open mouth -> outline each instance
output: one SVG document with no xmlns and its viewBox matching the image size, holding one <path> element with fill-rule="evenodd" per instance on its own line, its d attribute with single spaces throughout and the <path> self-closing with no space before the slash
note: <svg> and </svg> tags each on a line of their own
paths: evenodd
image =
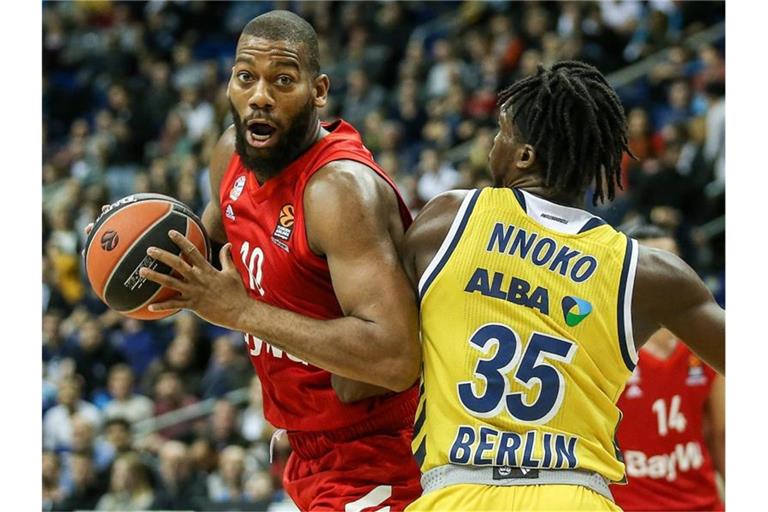
<svg viewBox="0 0 768 512">
<path fill-rule="evenodd" d="M 247 123 L 247 137 L 249 144 L 255 147 L 262 147 L 268 144 L 273 135 L 277 131 L 274 126 L 266 122 L 255 120 Z"/>
</svg>

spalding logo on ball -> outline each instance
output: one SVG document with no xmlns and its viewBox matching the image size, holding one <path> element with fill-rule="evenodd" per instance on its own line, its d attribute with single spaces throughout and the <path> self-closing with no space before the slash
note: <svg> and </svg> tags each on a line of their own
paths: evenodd
<svg viewBox="0 0 768 512">
<path fill-rule="evenodd" d="M 128 317 L 146 320 L 167 317 L 177 311 L 151 312 L 146 308 L 152 303 L 164 301 L 177 294 L 175 290 L 168 289 L 140 276 L 139 272 L 142 267 L 148 267 L 160 273 L 170 274 L 172 270 L 166 265 L 147 255 L 147 248 L 154 246 L 177 255 L 182 251 L 168 236 L 169 230 L 176 230 L 188 238 L 206 258 L 210 261 L 210 242 L 201 221 L 184 202 L 159 194 L 134 194 L 112 204 L 99 216 L 87 238 L 84 251 L 85 267 L 89 281 L 98 297 L 112 309 Z"/>
</svg>

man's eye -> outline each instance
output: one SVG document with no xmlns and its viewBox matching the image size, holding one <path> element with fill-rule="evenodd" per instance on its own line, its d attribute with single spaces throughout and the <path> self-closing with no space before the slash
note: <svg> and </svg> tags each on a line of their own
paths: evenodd
<svg viewBox="0 0 768 512">
<path fill-rule="evenodd" d="M 278 84 L 285 86 L 289 85 L 293 83 L 293 79 L 289 76 L 285 75 L 280 75 L 277 80 Z"/>
<path fill-rule="evenodd" d="M 241 71 L 237 73 L 237 76 L 240 80 L 245 81 L 249 81 L 251 78 L 251 74 L 245 71 Z"/>
</svg>

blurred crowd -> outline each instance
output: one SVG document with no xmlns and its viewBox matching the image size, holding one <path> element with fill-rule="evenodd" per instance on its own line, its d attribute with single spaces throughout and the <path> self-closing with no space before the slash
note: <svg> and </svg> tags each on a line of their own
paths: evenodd
<svg viewBox="0 0 768 512">
<path fill-rule="evenodd" d="M 585 205 L 616 227 L 651 221 L 674 231 L 686 260 L 706 279 L 717 299 L 724 305 L 724 169 L 725 83 L 724 36 L 686 45 L 688 38 L 724 20 L 723 2 L 648 1 L 556 2 L 52 2 L 43 3 L 43 507 L 56 510 L 215 509 L 277 509 L 283 498 L 279 477 L 290 449 L 284 437 L 269 446 L 273 428 L 262 418 L 260 389 L 239 336 L 182 313 L 157 323 L 126 319 L 106 309 L 89 288 L 82 269 L 83 228 L 98 215 L 101 206 L 133 192 L 154 192 L 175 196 L 200 214 L 210 197 L 207 166 L 217 137 L 231 123 L 226 88 L 238 33 L 252 17 L 278 7 L 293 10 L 311 22 L 319 35 L 321 67 L 331 78 L 330 100 L 321 115 L 326 121 L 341 117 L 357 127 L 379 164 L 395 179 L 414 214 L 437 193 L 453 188 L 488 186 L 487 158 L 496 130 L 496 94 L 510 83 L 560 59 L 578 59 L 594 64 L 608 77 L 652 56 L 655 62 L 638 78 L 615 83 L 628 115 L 630 147 L 638 159 L 624 159 L 622 188 L 613 204 L 592 207 L 585 195 Z M 146 428 L 152 418 L 195 404 L 208 404 L 212 412 L 177 423 Z M 225 398 L 230 391 L 248 387 L 248 400 L 238 405 Z"/>
</svg>

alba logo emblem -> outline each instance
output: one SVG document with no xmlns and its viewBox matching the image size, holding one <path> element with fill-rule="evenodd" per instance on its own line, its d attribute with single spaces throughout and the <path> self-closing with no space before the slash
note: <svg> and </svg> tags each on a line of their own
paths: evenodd
<svg viewBox="0 0 768 512">
<path fill-rule="evenodd" d="M 592 305 L 585 300 L 575 297 L 567 296 L 562 299 L 562 306 L 565 323 L 569 326 L 572 327 L 577 325 L 592 312 Z"/>
<path fill-rule="evenodd" d="M 110 231 L 105 232 L 101 239 L 101 245 L 104 250 L 109 251 L 113 250 L 117 245 L 119 241 L 119 237 L 115 231 L 110 230 Z"/>
</svg>

